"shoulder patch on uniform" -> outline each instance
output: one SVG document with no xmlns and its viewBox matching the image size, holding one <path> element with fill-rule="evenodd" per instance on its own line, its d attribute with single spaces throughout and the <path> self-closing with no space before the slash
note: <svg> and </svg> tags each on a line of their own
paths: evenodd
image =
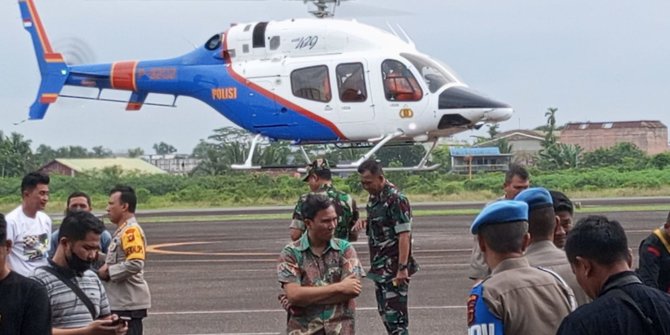
<svg viewBox="0 0 670 335">
<path fill-rule="evenodd" d="M 468 326 L 472 326 L 474 324 L 475 318 L 475 313 L 476 303 L 478 299 L 478 295 L 474 294 L 471 294 L 468 299 L 467 304 L 467 322 Z"/>
<path fill-rule="evenodd" d="M 646 251 L 652 254 L 656 257 L 660 257 L 661 255 L 660 250 L 653 246 L 648 246 Z"/>
</svg>

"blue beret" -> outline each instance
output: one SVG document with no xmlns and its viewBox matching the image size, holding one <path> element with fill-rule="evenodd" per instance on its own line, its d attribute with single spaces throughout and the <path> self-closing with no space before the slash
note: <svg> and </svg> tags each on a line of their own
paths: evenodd
<svg viewBox="0 0 670 335">
<path fill-rule="evenodd" d="M 530 210 L 548 207 L 553 207 L 553 201 L 551 195 L 547 189 L 540 187 L 533 188 L 529 188 L 519 193 L 513 200 L 522 201 L 528 204 Z"/>
<path fill-rule="evenodd" d="M 479 229 L 484 225 L 523 221 L 528 221 L 528 206 L 525 202 L 513 200 L 502 200 L 493 203 L 485 207 L 474 220 L 471 226 L 471 234 L 477 234 Z"/>
</svg>

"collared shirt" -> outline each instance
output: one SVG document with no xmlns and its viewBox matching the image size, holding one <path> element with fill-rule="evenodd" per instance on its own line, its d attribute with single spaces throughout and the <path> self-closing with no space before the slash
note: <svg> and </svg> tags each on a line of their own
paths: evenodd
<svg viewBox="0 0 670 335">
<path fill-rule="evenodd" d="M 294 209 L 290 228 L 298 229 L 305 232 L 306 228 L 302 214 L 302 206 L 308 195 L 313 193 L 320 194 L 324 194 L 333 201 L 336 213 L 338 217 L 338 223 L 335 229 L 334 236 L 336 238 L 347 240 L 349 239 L 349 234 L 353 226 L 359 218 L 359 213 L 354 199 L 349 194 L 336 190 L 332 184 L 324 184 L 315 192 L 304 193 L 299 199 Z"/>
<path fill-rule="evenodd" d="M 371 268 L 368 273 L 368 277 L 377 282 L 387 282 L 395 278 L 398 269 L 399 247 L 399 234 L 405 232 L 411 232 L 412 217 L 410 204 L 407 198 L 392 184 L 387 181 L 378 195 L 370 195 L 366 208 L 368 215 L 367 233 L 370 252 Z M 408 262 L 408 272 L 410 276 L 418 270 L 418 266 L 411 254 L 411 238 Z"/>
<path fill-rule="evenodd" d="M 652 335 L 670 334 L 670 296 L 660 290 L 643 285 L 633 271 L 624 271 L 608 278 L 597 298 L 592 302 L 582 306 L 565 318 L 556 334 L 561 335 L 609 335 L 613 334 L 628 335 L 635 335 L 639 334 Z M 637 308 L 624 300 L 616 291 L 628 295 Z M 652 323 L 645 322 L 641 313 Z"/>
<path fill-rule="evenodd" d="M 570 298 L 572 294 L 570 288 L 562 286 L 555 276 L 542 270 L 530 266 L 525 257 L 518 257 L 505 259 L 494 268 L 491 275 L 472 289 L 468 305 L 468 326 L 472 333 L 477 329 L 491 329 L 491 324 L 496 324 L 493 320 L 502 320 L 503 334 L 554 334 L 562 319 L 570 313 L 572 309 Z M 478 312 L 482 305 L 488 309 L 492 317 L 482 320 L 477 319 Z M 495 330 L 500 331 L 498 326 Z"/>
<path fill-rule="evenodd" d="M 280 254 L 277 267 L 278 281 L 283 284 L 294 283 L 302 286 L 311 287 L 325 286 L 339 282 L 351 274 L 355 274 L 359 277 L 363 277 L 365 273 L 359 261 L 355 250 L 349 242 L 333 238 L 321 255 L 314 255 L 311 250 L 308 234 L 303 234 L 300 239 L 285 246 Z M 287 326 L 289 335 L 317 334 L 320 329 L 330 335 L 349 335 L 355 332 L 354 316 L 355 312 L 355 301 L 352 299 L 343 303 L 327 305 L 312 305 L 296 309 L 296 313 L 291 314 Z"/>
<path fill-rule="evenodd" d="M 578 305 L 580 306 L 591 301 L 584 291 L 578 283 L 566 256 L 565 251 L 556 247 L 553 242 L 548 240 L 531 243 L 525 253 L 526 258 L 531 266 L 540 267 L 556 272 L 567 284 L 573 291 Z"/>
<path fill-rule="evenodd" d="M 37 268 L 32 278 L 43 285 L 46 288 L 50 303 L 52 327 L 68 329 L 85 327 L 94 320 L 87 307 L 67 285 L 57 277 L 46 270 Z M 98 277 L 93 271 L 89 270 L 79 274 L 67 268 L 60 267 L 51 260 L 49 260 L 49 266 L 62 274 L 65 278 L 69 279 L 81 289 L 92 302 L 96 313 L 97 318 L 103 317 L 111 314 L 109 302 L 103 285 Z"/>
<path fill-rule="evenodd" d="M 104 283 L 107 290 L 113 311 L 126 311 L 147 309 L 151 307 L 151 297 L 148 285 L 143 276 L 147 242 L 143 231 L 134 216 L 119 226 L 115 232 L 106 257 L 106 263 L 109 267 L 110 280 Z"/>
</svg>

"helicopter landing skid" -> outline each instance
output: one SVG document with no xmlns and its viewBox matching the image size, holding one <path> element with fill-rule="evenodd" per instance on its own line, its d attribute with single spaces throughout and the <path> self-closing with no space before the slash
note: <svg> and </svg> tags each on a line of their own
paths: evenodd
<svg viewBox="0 0 670 335">
<path fill-rule="evenodd" d="M 365 154 L 361 156 L 358 160 L 349 164 L 340 164 L 330 167 L 331 172 L 356 172 L 359 166 L 364 162 L 369 159 L 386 144 L 390 141 L 402 135 L 404 132 L 398 131 L 394 133 L 386 135 Z M 301 166 L 292 165 L 282 166 L 261 166 L 252 164 L 253 154 L 258 143 L 262 138 L 261 134 L 257 134 L 252 141 L 249 153 L 244 164 L 234 164 L 230 166 L 234 170 L 258 170 L 281 169 L 292 169 L 297 167 L 297 171 L 304 174 L 307 170 Z M 429 157 L 436 147 L 438 139 L 434 139 L 430 147 L 417 165 L 413 166 L 389 167 L 384 168 L 385 171 L 433 171 L 439 168 L 440 164 L 427 165 Z M 312 162 L 302 146 L 300 148 L 307 165 Z"/>
</svg>

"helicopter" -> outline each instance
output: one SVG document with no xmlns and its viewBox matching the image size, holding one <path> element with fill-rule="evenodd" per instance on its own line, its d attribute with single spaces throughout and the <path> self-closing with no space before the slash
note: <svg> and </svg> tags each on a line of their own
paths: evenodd
<svg viewBox="0 0 670 335">
<path fill-rule="evenodd" d="M 232 169 L 253 170 L 266 168 L 251 163 L 256 146 L 263 140 L 286 140 L 299 147 L 307 163 L 312 161 L 302 146 L 314 144 L 335 144 L 339 147 L 370 148 L 357 161 L 332 167 L 334 171 L 352 171 L 386 145 L 424 143 L 432 144 L 416 166 L 393 167 L 388 170 L 431 171 L 439 166 L 428 161 L 440 138 L 492 123 L 508 120 L 514 112 L 511 106 L 484 96 L 471 89 L 443 63 L 418 51 L 414 43 L 401 27 L 387 31 L 352 20 L 333 19 L 335 9 L 343 0 L 301 0 L 313 4 L 317 8 L 310 12 L 317 18 L 306 18 L 233 24 L 223 32 L 215 34 L 199 47 L 181 56 L 157 60 L 133 60 L 99 64 L 68 65 L 62 55 L 53 50 L 39 17 L 34 0 L 18 0 L 24 27 L 31 36 L 41 76 L 41 80 L 36 99 L 29 109 L 29 120 L 43 120 L 48 109 L 59 97 L 121 102 L 126 103 L 126 110 L 139 110 L 145 105 L 175 107 L 178 96 L 188 96 L 204 102 L 235 124 L 254 135 L 245 163 L 232 165 Z M 96 98 L 61 94 L 64 85 L 94 88 L 98 90 Z M 128 101 L 101 98 L 102 90 L 130 91 Z M 149 103 L 145 100 L 150 93 L 173 95 L 172 104 Z"/>
</svg>

